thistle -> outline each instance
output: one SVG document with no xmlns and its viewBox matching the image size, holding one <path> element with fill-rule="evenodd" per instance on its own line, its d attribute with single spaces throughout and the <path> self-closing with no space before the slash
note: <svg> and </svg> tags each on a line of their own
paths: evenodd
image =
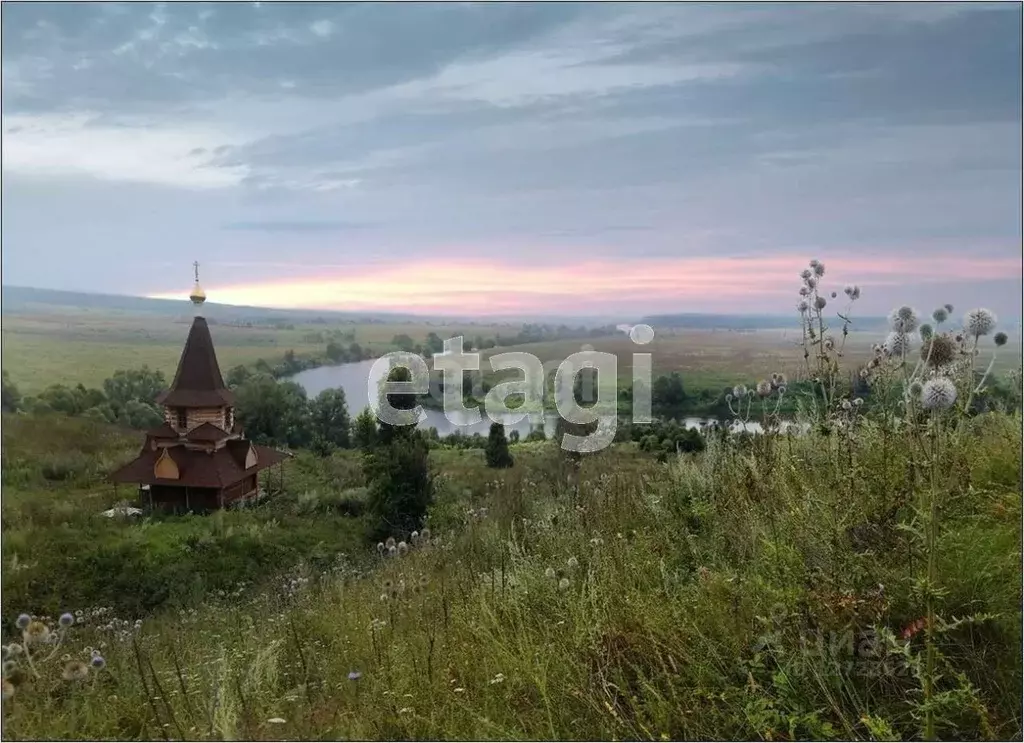
<svg viewBox="0 0 1024 743">
<path fill-rule="evenodd" d="M 956 388 L 952 381 L 944 377 L 936 377 L 926 382 L 923 386 L 920 394 L 922 407 L 927 410 L 940 411 L 950 408 L 955 402 L 957 395 Z"/>
<path fill-rule="evenodd" d="M 770 396 L 773 391 L 772 383 L 766 380 L 761 380 L 756 387 L 756 392 L 760 398 L 764 398 Z"/>
<path fill-rule="evenodd" d="M 37 620 L 33 620 L 28 625 L 23 632 L 23 638 L 26 645 L 39 644 L 46 643 L 50 637 L 50 630 L 44 623 Z"/>
<path fill-rule="evenodd" d="M 903 334 L 910 333 L 917 329 L 919 322 L 917 313 L 911 306 L 905 305 L 892 311 L 889 316 L 889 322 L 891 330 L 897 333 Z"/>
<path fill-rule="evenodd" d="M 28 626 L 32 620 L 31 616 L 23 613 L 18 616 L 16 621 L 16 625 L 18 629 L 25 630 Z"/>
<path fill-rule="evenodd" d="M 952 363 L 957 357 L 957 347 L 954 341 L 948 334 L 942 333 L 927 339 L 920 350 L 921 358 L 931 367 L 937 369 Z"/>
<path fill-rule="evenodd" d="M 75 616 L 70 613 L 64 612 L 59 618 L 58 623 L 61 628 L 65 628 L 69 627 L 74 624 L 75 620 Z"/>
<path fill-rule="evenodd" d="M 564 577 L 558 582 L 558 588 L 561 592 L 567 590 L 570 586 L 570 582 L 568 578 Z"/>
<path fill-rule="evenodd" d="M 949 315 L 949 311 L 944 307 L 940 307 L 932 312 L 932 318 L 936 324 L 940 324 L 944 322 L 948 319 Z"/>
<path fill-rule="evenodd" d="M 898 357 L 902 356 L 909 351 L 910 343 L 910 338 L 906 333 L 895 331 L 889 333 L 885 340 L 883 346 L 885 353 L 892 357 Z"/>
<path fill-rule="evenodd" d="M 397 546 L 397 551 L 400 556 L 406 555 L 408 551 L 408 544 L 404 541 L 400 541 Z"/>
<path fill-rule="evenodd" d="M 999 347 L 1006 345 L 1008 341 L 1008 335 L 1004 332 L 999 332 L 994 335 L 993 339 L 996 346 Z"/>
<path fill-rule="evenodd" d="M 389 536 L 385 542 L 385 548 L 389 550 L 389 551 L 396 546 L 396 540 L 392 537 Z"/>
<path fill-rule="evenodd" d="M 62 677 L 65 681 L 74 682 L 83 680 L 89 675 L 89 665 L 81 661 L 73 660 L 66 664 L 62 673 Z"/>
<path fill-rule="evenodd" d="M 976 338 L 990 333 L 994 330 L 997 320 L 995 314 L 989 310 L 984 308 L 978 308 L 968 311 L 964 318 L 964 326 L 968 333 Z"/>
</svg>

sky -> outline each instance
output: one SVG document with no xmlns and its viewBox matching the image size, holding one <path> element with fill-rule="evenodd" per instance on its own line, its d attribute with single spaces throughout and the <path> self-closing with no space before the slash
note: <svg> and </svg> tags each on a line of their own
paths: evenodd
<svg viewBox="0 0 1024 743">
<path fill-rule="evenodd" d="M 786 314 L 794 309 L 800 271 L 812 257 L 826 264 L 825 289 L 861 285 L 860 313 L 880 314 L 899 304 L 981 306 L 1021 317 L 1021 218 L 1022 12 L 1020 3 L 753 4 L 589 3 L 4 3 L 2 7 L 2 263 L 4 284 L 148 296 L 185 297 L 196 259 L 210 301 L 264 306 L 389 310 L 461 315 L 637 315 L 675 311 Z"/>
</svg>

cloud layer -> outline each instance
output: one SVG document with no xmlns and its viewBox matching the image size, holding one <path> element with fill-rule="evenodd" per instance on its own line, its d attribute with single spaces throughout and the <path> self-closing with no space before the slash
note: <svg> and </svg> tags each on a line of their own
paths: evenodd
<svg viewBox="0 0 1024 743">
<path fill-rule="evenodd" d="M 963 303 L 960 294 L 988 298 L 1004 313 L 1020 314 L 1021 92 L 1020 6 L 1009 4 L 485 4 L 146 4 L 26 3 L 5 6 L 3 29 L 3 263 L 5 283 L 163 295 L 187 288 L 192 259 L 201 260 L 211 298 L 266 304 L 443 308 L 454 300 L 433 297 L 441 271 L 463 276 L 462 312 L 519 304 L 536 312 L 698 310 L 714 304 L 777 312 L 805 255 L 860 272 L 842 279 L 877 285 L 864 304 L 880 312 L 909 292 L 926 301 Z"/>
</svg>

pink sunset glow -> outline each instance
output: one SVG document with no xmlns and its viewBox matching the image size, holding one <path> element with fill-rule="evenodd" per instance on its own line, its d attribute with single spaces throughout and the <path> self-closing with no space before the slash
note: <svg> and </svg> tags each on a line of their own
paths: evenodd
<svg viewBox="0 0 1024 743">
<path fill-rule="evenodd" d="M 484 315 L 555 312 L 586 313 L 632 309 L 639 311 L 663 310 L 724 312 L 747 311 L 786 312 L 799 284 L 798 276 L 808 257 L 794 254 L 756 257 L 595 260 L 576 262 L 555 258 L 528 266 L 499 260 L 440 259 L 406 263 L 398 266 L 362 266 L 340 273 L 338 268 L 311 268 L 305 277 L 241 284 L 219 283 L 217 275 L 204 284 L 211 301 L 228 304 L 286 308 L 397 311 Z M 977 258 L 961 255 L 931 255 L 928 260 L 902 256 L 821 257 L 827 268 L 825 287 L 841 292 L 844 285 L 856 283 L 866 288 L 901 287 L 911 275 L 917 284 L 941 284 L 955 281 L 990 280 L 1021 273 L 1020 258 Z M 184 299 L 188 291 L 153 293 L 154 298 Z"/>
</svg>

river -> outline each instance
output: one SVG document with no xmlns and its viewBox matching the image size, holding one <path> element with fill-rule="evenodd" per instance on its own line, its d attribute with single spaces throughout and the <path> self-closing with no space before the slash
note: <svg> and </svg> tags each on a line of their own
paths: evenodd
<svg viewBox="0 0 1024 743">
<path fill-rule="evenodd" d="M 370 360 L 314 368 L 303 371 L 288 379 L 304 387 L 308 397 L 313 398 L 325 389 L 340 388 L 344 390 L 349 411 L 353 417 L 367 407 L 371 388 L 375 391 L 383 373 L 376 374 L 371 386 L 371 371 L 376 360 Z M 486 436 L 492 421 L 484 412 L 476 423 L 472 421 L 473 411 L 459 415 L 458 411 L 448 412 L 423 407 L 418 425 L 421 429 L 436 428 L 440 436 L 446 436 L 459 431 L 466 435 L 479 434 Z M 504 415 L 500 421 L 505 424 L 506 432 L 518 431 L 523 438 L 542 424 L 539 420 L 531 422 L 530 417 L 522 413 Z M 546 435 L 550 437 L 554 434 L 558 415 L 550 412 L 544 415 L 543 426 Z M 686 417 L 680 422 L 688 428 L 697 428 L 713 419 L 694 417 Z M 746 430 L 757 433 L 762 429 L 756 421 L 746 424 Z"/>
</svg>

